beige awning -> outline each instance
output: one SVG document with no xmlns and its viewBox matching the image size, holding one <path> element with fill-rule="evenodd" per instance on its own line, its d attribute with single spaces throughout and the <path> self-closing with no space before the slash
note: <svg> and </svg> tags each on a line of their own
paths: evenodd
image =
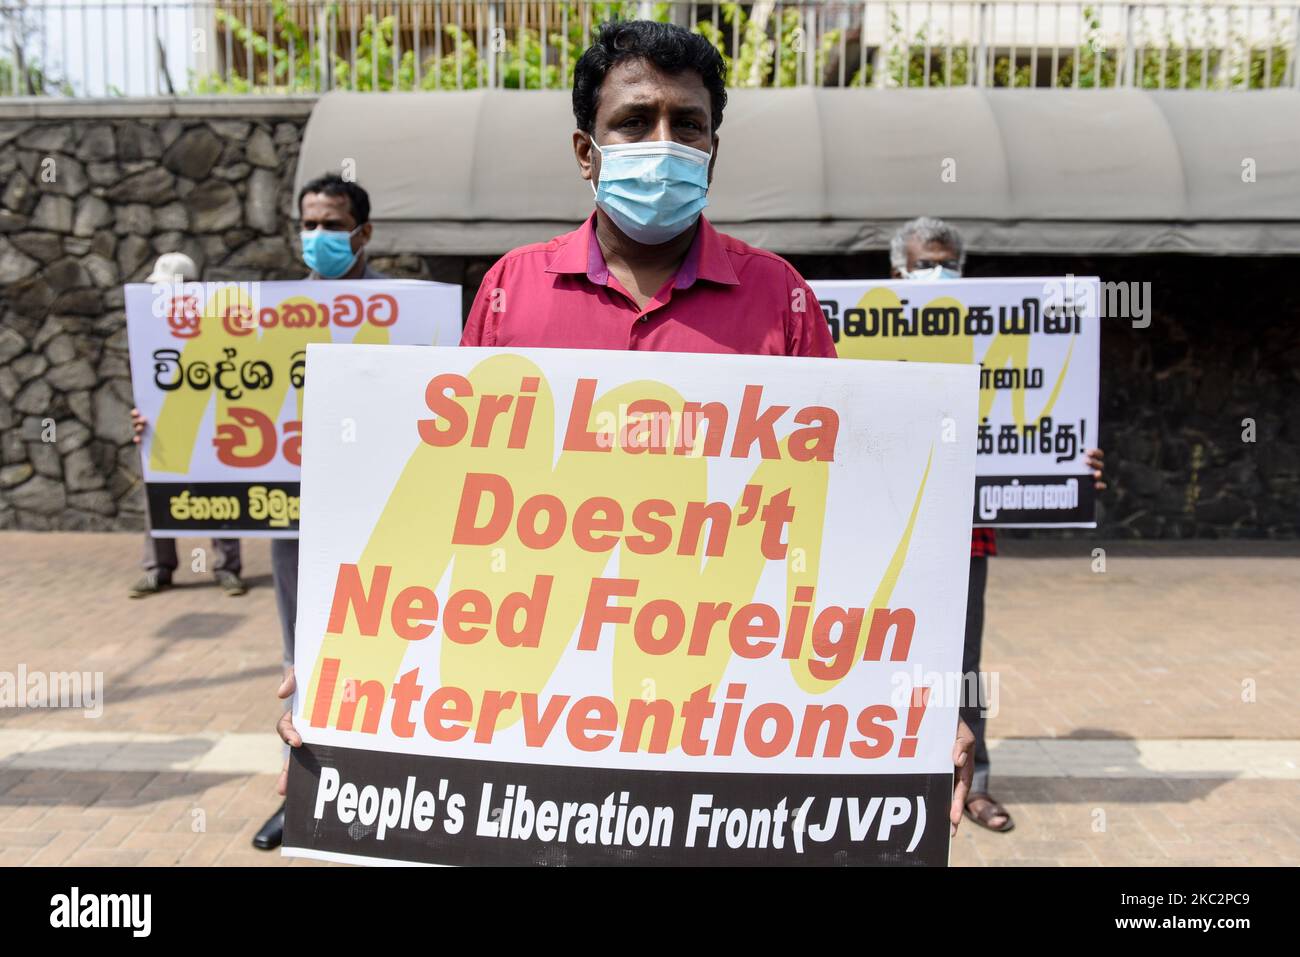
<svg viewBox="0 0 1300 957">
<path fill-rule="evenodd" d="M 884 248 L 897 224 L 918 214 L 941 216 L 961 226 L 972 251 L 991 253 L 1109 253 L 1294 254 L 1300 251 L 1300 89 L 1229 93 L 1121 90 L 869 90 L 800 88 L 731 91 L 707 216 L 723 231 L 781 253 L 843 253 Z M 298 164 L 298 184 L 350 160 L 372 199 L 376 251 L 488 256 L 574 228 L 592 210 L 591 188 L 579 178 L 570 142 L 574 127 L 568 92 L 468 91 L 424 93 L 331 93 L 319 99 L 307 127 Z"/>
</svg>

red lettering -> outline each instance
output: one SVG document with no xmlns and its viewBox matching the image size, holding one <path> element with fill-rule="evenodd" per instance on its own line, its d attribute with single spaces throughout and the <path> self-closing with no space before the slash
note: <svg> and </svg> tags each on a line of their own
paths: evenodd
<svg viewBox="0 0 1300 957">
<path fill-rule="evenodd" d="M 432 590 L 422 586 L 412 586 L 401 591 L 397 596 L 393 605 L 390 618 L 393 631 L 400 637 L 407 640 L 421 640 L 432 633 L 433 625 L 429 622 L 436 618 L 438 609 L 437 597 Z"/>
<path fill-rule="evenodd" d="M 391 575 L 391 566 L 380 565 L 373 568 L 369 595 L 362 584 L 358 567 L 354 564 L 340 564 L 331 609 L 326 630 L 328 634 L 341 634 L 345 626 L 348 607 L 352 607 L 360 634 L 369 637 L 376 637 Z"/>
<path fill-rule="evenodd" d="M 464 436 L 468 427 L 468 415 L 464 408 L 446 393 L 450 389 L 451 395 L 462 397 L 472 395 L 473 391 L 470 382 L 462 375 L 451 373 L 442 373 L 430 380 L 425 392 L 426 405 L 437 418 L 417 420 L 417 429 L 422 441 L 434 447 L 450 447 L 458 443 Z"/>
<path fill-rule="evenodd" d="M 544 712 L 539 717 L 538 710 L 538 695 L 531 693 L 524 693 L 520 695 L 526 746 L 538 748 L 543 747 L 569 699 L 567 695 L 552 695 Z"/>
<path fill-rule="evenodd" d="M 463 644 L 473 644 L 481 640 L 487 633 L 486 625 L 491 621 L 491 611 L 489 599 L 484 592 L 473 589 L 463 589 L 449 596 L 443 615 L 444 634 L 453 641 Z"/>
<path fill-rule="evenodd" d="M 468 694 L 460 688 L 443 686 L 435 690 L 426 702 L 424 714 L 424 723 L 426 730 L 433 739 L 446 742 L 453 742 L 462 738 L 469 730 L 468 724 L 472 718 L 473 710 L 472 702 Z"/>
<path fill-rule="evenodd" d="M 732 650 L 739 657 L 749 659 L 762 659 L 776 647 L 776 641 L 752 641 L 756 638 L 775 638 L 780 632 L 780 620 L 776 610 L 766 603 L 752 603 L 744 606 L 738 610 L 729 627 L 729 639 Z"/>
<path fill-rule="evenodd" d="M 598 645 L 601 628 L 605 623 L 624 624 L 631 620 L 631 609 L 627 607 L 608 607 L 607 600 L 611 597 L 632 597 L 637 593 L 639 582 L 633 579 L 612 579 L 603 577 L 593 579 L 583 617 L 577 648 L 586 651 L 595 650 Z"/>
<path fill-rule="evenodd" d="M 340 660 L 335 658 L 326 658 L 323 662 L 316 688 L 316 693 L 310 722 L 312 727 L 321 728 L 326 727 L 340 668 Z"/>
<path fill-rule="evenodd" d="M 877 758 L 889 752 L 893 745 L 894 733 L 887 723 L 897 720 L 897 712 L 887 705 L 873 705 L 860 712 L 856 724 L 858 732 L 863 735 L 865 740 L 850 742 L 850 750 L 855 756 L 865 759 Z"/>
<path fill-rule="evenodd" d="M 747 458 L 753 443 L 757 440 L 762 459 L 779 459 L 779 447 L 775 434 L 775 424 L 790 407 L 782 405 L 774 405 L 759 414 L 762 398 L 763 386 L 747 385 L 744 391 L 732 448 L 732 457 Z"/>
<path fill-rule="evenodd" d="M 508 480 L 499 474 L 470 472 L 466 475 L 452 537 L 452 544 L 489 545 L 498 542 L 508 527 L 513 509 L 513 492 Z M 490 493 L 492 509 L 485 525 L 477 526 L 476 521 L 484 493 Z"/>
<path fill-rule="evenodd" d="M 894 639 L 891 649 L 890 661 L 907 661 L 916 622 L 915 614 L 910 608 L 900 608 L 895 610 L 877 609 L 873 614 L 869 633 L 863 657 L 863 661 L 879 661 L 883 659 L 884 642 L 890 630 L 894 629 Z"/>
<path fill-rule="evenodd" d="M 483 696 L 482 703 L 474 739 L 478 743 L 490 743 L 494 735 L 498 719 L 502 712 L 510 710 L 517 695 L 514 691 L 499 692 L 495 691 L 485 691 Z"/>
<path fill-rule="evenodd" d="M 587 696 L 577 701 L 570 710 L 566 725 L 569 741 L 576 749 L 587 752 L 595 752 L 607 748 L 614 738 L 612 732 L 617 729 L 617 711 L 612 701 L 602 696 Z"/>
<path fill-rule="evenodd" d="M 573 518 L 573 534 L 576 544 L 583 550 L 595 553 L 611 551 L 618 543 L 618 535 L 598 534 L 604 532 L 621 532 L 623 524 L 623 513 L 620 504 L 610 497 L 597 496 L 582 502 L 575 511 Z"/>
<path fill-rule="evenodd" d="M 563 448 L 570 451 L 609 452 L 613 444 L 607 441 L 602 444 L 596 433 L 589 431 L 588 427 L 597 383 L 596 379 L 580 378 L 576 385 L 573 403 L 567 425 Z"/>
</svg>

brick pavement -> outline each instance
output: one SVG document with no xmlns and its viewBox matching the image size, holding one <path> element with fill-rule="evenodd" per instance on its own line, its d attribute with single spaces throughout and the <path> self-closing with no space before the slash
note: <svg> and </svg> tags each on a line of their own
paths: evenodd
<svg viewBox="0 0 1300 957">
<path fill-rule="evenodd" d="M 1123 546 L 1108 547 L 1106 572 L 1093 572 L 1092 544 L 1082 540 L 1054 547 L 1055 557 L 1031 557 L 1008 542 L 990 570 L 985 666 L 999 674 L 1000 710 L 994 719 L 994 793 L 1010 807 L 1019 825 L 1010 835 L 988 834 L 966 823 L 953 846 L 953 864 L 1300 864 L 1300 815 L 1295 801 L 1300 730 L 1293 694 L 1299 684 L 1300 558 L 1290 549 L 1199 548 L 1150 550 Z M 107 707 L 95 721 L 67 710 L 0 710 L 0 865 L 29 864 L 290 864 L 248 845 L 253 832 L 273 807 L 276 744 L 269 731 L 278 713 L 279 641 L 266 542 L 245 541 L 245 574 L 254 588 L 244 597 L 228 598 L 205 577 L 183 570 L 173 591 L 134 602 L 125 597 L 140 549 L 137 536 L 0 532 L 0 669 L 104 671 Z M 182 540 L 182 557 L 206 542 Z"/>
</svg>

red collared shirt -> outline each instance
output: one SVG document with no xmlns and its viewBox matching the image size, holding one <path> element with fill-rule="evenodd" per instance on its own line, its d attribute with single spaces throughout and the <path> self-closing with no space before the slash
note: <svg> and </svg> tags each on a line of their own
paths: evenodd
<svg viewBox="0 0 1300 957">
<path fill-rule="evenodd" d="M 814 294 L 797 272 L 782 258 L 716 231 L 703 216 L 695 239 L 676 275 L 642 309 L 609 271 L 594 233 L 594 214 L 580 228 L 546 242 L 520 247 L 503 256 L 485 275 L 466 322 L 461 345 L 605 349 L 836 357 L 833 341 Z M 971 556 L 997 555 L 993 529 L 977 528 L 972 531 Z"/>
<path fill-rule="evenodd" d="M 994 528 L 984 527 L 976 527 L 972 529 L 971 557 L 988 557 L 997 555 L 996 535 Z"/>
<path fill-rule="evenodd" d="M 782 258 L 716 231 L 703 216 L 691 247 L 676 274 L 642 308 L 609 271 L 595 234 L 593 214 L 580 228 L 546 242 L 520 247 L 505 255 L 485 275 L 466 322 L 461 344 L 471 346 L 538 347 L 836 357 L 829 329 L 814 294 L 794 268 Z"/>
</svg>

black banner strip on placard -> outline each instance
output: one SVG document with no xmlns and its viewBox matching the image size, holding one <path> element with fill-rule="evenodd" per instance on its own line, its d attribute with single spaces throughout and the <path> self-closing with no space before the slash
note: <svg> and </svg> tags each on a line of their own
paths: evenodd
<svg viewBox="0 0 1300 957">
<path fill-rule="evenodd" d="M 947 865 L 952 774 L 760 774 L 583 768 L 433 757 L 305 744 L 292 752 L 284 847 L 388 861 L 466 865 L 782 865 L 786 866 Z"/>
<path fill-rule="evenodd" d="M 977 476 L 973 518 L 973 524 L 988 526 L 1087 524 L 1095 521 L 1095 494 L 1092 475 L 1087 473 L 1079 475 L 1017 475 Z"/>
<path fill-rule="evenodd" d="M 150 526 L 154 531 L 181 534 L 197 534 L 227 532 L 243 532 L 296 533 L 298 529 L 300 482 L 149 482 L 146 487 Z"/>
</svg>

